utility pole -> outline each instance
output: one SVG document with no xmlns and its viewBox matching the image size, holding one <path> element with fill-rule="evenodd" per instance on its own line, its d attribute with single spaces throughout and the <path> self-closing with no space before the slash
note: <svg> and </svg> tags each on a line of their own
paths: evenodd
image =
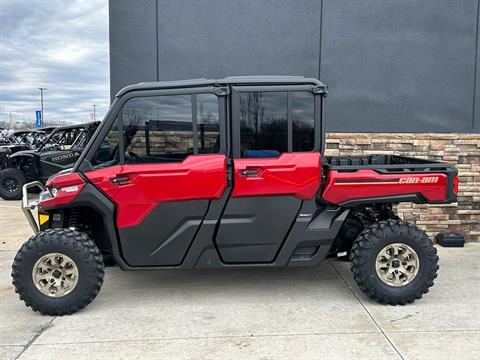
<svg viewBox="0 0 480 360">
<path fill-rule="evenodd" d="M 44 114 L 43 95 L 43 91 L 49 90 L 46 88 L 37 88 L 40 90 L 41 94 L 41 114 L 42 126 L 45 121 Z"/>
<path fill-rule="evenodd" d="M 93 110 L 93 121 L 96 121 L 96 107 L 99 105 L 95 104 L 92 104 Z"/>
</svg>

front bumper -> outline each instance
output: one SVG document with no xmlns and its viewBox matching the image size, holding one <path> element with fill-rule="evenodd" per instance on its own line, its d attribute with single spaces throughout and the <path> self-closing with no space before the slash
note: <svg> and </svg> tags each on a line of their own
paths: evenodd
<svg viewBox="0 0 480 360">
<path fill-rule="evenodd" d="M 28 189 L 32 188 L 37 187 L 41 189 L 41 191 L 45 191 L 46 189 L 42 183 L 38 181 L 34 181 L 26 184 L 22 188 L 22 199 L 21 208 L 30 226 L 36 235 L 39 231 L 39 227 L 32 212 L 34 210 L 38 207 L 39 201 L 38 199 L 33 201 L 29 202 L 28 195 Z"/>
</svg>

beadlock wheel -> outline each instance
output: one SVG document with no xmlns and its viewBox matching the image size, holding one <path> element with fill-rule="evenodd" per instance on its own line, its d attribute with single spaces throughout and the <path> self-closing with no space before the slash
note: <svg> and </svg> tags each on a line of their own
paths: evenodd
<svg viewBox="0 0 480 360">
<path fill-rule="evenodd" d="M 62 297 L 74 290 L 78 282 L 79 277 L 79 273 L 76 263 L 69 257 L 60 253 L 50 253 L 40 258 L 35 264 L 32 271 L 32 278 L 35 285 L 38 290 L 45 295 L 52 297 Z"/>
<path fill-rule="evenodd" d="M 386 246 L 380 251 L 376 259 L 375 265 L 377 274 L 384 283 L 391 286 L 398 287 L 403 286 L 411 282 L 416 276 L 419 270 L 419 262 L 417 253 L 410 246 L 400 243 L 394 243 Z"/>
</svg>

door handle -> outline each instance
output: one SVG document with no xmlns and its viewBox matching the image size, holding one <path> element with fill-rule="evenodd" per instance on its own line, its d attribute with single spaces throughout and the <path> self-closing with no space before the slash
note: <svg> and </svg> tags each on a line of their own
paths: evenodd
<svg viewBox="0 0 480 360">
<path fill-rule="evenodd" d="M 248 167 L 245 169 L 240 171 L 241 175 L 249 177 L 251 177 L 257 176 L 261 173 L 262 169 L 258 167 L 252 167 L 248 168 Z"/>
<path fill-rule="evenodd" d="M 128 182 L 130 181 L 130 178 L 127 176 L 121 176 L 119 177 L 115 177 L 110 179 L 111 184 L 112 183 L 116 183 L 116 184 Z"/>
</svg>

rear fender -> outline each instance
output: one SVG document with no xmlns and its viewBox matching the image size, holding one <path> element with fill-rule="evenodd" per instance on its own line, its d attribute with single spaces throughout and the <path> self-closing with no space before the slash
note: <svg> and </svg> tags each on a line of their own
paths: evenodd
<svg viewBox="0 0 480 360">
<path fill-rule="evenodd" d="M 403 202 L 426 203 L 448 203 L 456 200 L 456 196 L 453 192 L 454 173 L 435 172 L 421 173 L 384 173 L 371 169 L 360 170 L 348 172 L 333 170 L 328 171 L 326 183 L 322 193 L 322 198 L 330 203 L 339 205 L 345 207 L 354 207 L 362 204 L 375 203 L 394 203 Z"/>
</svg>

